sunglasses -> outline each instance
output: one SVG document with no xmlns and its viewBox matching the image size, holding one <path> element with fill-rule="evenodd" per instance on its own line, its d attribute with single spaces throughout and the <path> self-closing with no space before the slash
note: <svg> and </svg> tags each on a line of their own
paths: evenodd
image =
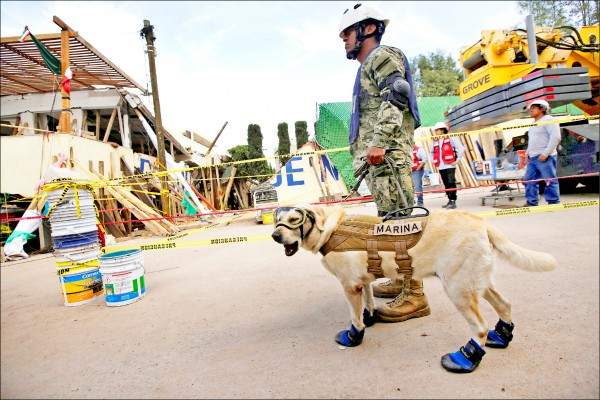
<svg viewBox="0 0 600 400">
<path fill-rule="evenodd" d="M 289 229 L 295 229 L 301 227 L 306 221 L 307 217 L 307 213 L 302 209 L 295 207 L 280 207 L 275 210 L 274 215 L 274 227 L 283 226 Z M 291 217 L 287 223 L 279 221 L 283 213 L 288 211 L 297 212 L 300 216 L 295 215 Z"/>
</svg>

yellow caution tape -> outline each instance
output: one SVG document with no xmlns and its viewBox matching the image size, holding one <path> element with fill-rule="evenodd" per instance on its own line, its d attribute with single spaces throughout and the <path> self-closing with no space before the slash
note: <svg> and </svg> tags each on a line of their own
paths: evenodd
<svg viewBox="0 0 600 400">
<path fill-rule="evenodd" d="M 146 250 L 162 250 L 188 248 L 193 247 L 254 242 L 268 240 L 273 240 L 270 234 L 250 236 L 217 237 L 192 241 L 180 242 L 168 242 L 169 239 L 175 240 L 188 235 L 182 234 L 175 237 L 165 239 L 151 244 L 138 246 L 124 246 L 105 248 L 101 249 L 103 253 L 111 253 L 117 251 L 137 249 Z M 584 201 L 550 205 L 530 207 L 518 207 L 507 209 L 477 212 L 473 214 L 486 218 L 520 215 L 563 210 L 588 207 L 598 207 L 600 203 L 599 199 Z M 212 225 L 204 228 L 207 229 L 218 225 Z"/>
<path fill-rule="evenodd" d="M 575 202 L 560 204 L 556 204 L 539 206 L 525 207 L 519 207 L 490 211 L 486 211 L 474 213 L 479 216 L 486 218 L 531 214 L 545 212 L 587 207 L 598 207 L 600 203 L 599 200 L 589 200 L 585 201 Z"/>
</svg>

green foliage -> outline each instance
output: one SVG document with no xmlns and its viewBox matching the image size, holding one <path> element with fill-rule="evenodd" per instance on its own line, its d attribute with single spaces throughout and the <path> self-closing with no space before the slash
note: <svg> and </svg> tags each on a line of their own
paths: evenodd
<svg viewBox="0 0 600 400">
<path fill-rule="evenodd" d="M 257 158 L 264 157 L 264 154 L 262 149 L 263 137 L 261 130 L 259 125 L 255 124 L 250 124 L 248 127 L 248 137 L 247 135 L 249 155 L 253 158 Z"/>
<path fill-rule="evenodd" d="M 308 142 L 308 137 L 307 122 L 305 121 L 296 121 L 295 124 L 295 136 L 297 145 L 297 149 L 301 148 L 302 146 Z"/>
<path fill-rule="evenodd" d="M 281 156 L 290 154 L 291 148 L 291 141 L 290 143 L 288 124 L 284 122 L 278 124 L 277 132 L 279 142 L 277 154 L 280 156 L 280 160 L 282 167 L 286 164 L 290 157 L 281 157 Z"/>
<path fill-rule="evenodd" d="M 457 67 L 457 61 L 449 55 L 445 54 L 440 50 L 424 55 L 419 55 L 411 61 L 411 70 L 413 74 L 413 79 L 416 89 L 418 97 L 426 97 L 451 96 L 456 95 L 459 83 L 465 78 L 462 69 Z"/>
<path fill-rule="evenodd" d="M 525 0 L 516 2 L 520 13 L 527 15 L 531 14 L 533 18 L 535 26 L 545 26 L 556 27 L 566 25 L 572 26 L 576 28 L 582 26 L 589 26 L 599 23 L 600 19 L 600 0 Z"/>
<path fill-rule="evenodd" d="M 262 136 L 259 125 L 254 124 L 248 125 L 248 145 L 239 145 L 227 150 L 233 161 L 244 161 L 264 157 L 262 149 Z M 248 163 L 236 164 L 237 171 L 237 176 L 242 177 L 255 177 L 260 183 L 270 178 L 274 171 L 266 160 L 259 161 Z"/>
</svg>

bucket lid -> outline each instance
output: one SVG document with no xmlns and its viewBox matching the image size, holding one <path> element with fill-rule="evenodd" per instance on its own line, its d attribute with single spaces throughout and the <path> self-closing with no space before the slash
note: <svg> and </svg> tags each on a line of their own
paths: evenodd
<svg viewBox="0 0 600 400">
<path fill-rule="evenodd" d="M 66 227 L 61 229 L 53 230 L 52 229 L 51 237 L 55 237 L 64 236 L 82 233 L 91 232 L 95 232 L 97 231 L 97 227 L 98 226 L 95 225 L 91 226 L 85 226 L 77 227 L 79 226 L 71 227 Z"/>
<path fill-rule="evenodd" d="M 126 257 L 135 256 L 141 254 L 141 250 L 139 249 L 128 249 L 130 250 L 115 251 L 117 252 L 108 253 L 100 256 L 99 259 L 102 260 L 109 260 L 121 257 Z"/>
<path fill-rule="evenodd" d="M 57 237 L 53 238 L 53 241 L 55 249 L 70 248 L 82 246 L 86 245 L 95 244 L 99 242 L 99 238 L 97 236 L 92 236 L 90 235 L 86 236 L 82 235 L 83 236 L 71 237 L 67 238 L 61 237 Z"/>
</svg>

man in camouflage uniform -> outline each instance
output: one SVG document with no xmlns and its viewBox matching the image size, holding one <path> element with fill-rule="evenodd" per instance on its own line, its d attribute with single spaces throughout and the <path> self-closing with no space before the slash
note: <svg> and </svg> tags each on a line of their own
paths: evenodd
<svg viewBox="0 0 600 400">
<path fill-rule="evenodd" d="M 340 37 L 344 41 L 347 58 L 358 60 L 361 64 L 358 70 L 354 86 L 352 112 L 349 136 L 350 152 L 353 158 L 353 169 L 358 170 L 366 160 L 371 167 L 366 179 L 367 186 L 374 197 L 379 216 L 383 216 L 392 211 L 414 205 L 414 191 L 412 177 L 412 166 L 414 138 L 414 130 L 421 125 L 408 61 L 400 49 L 378 45 L 390 19 L 383 18 L 380 12 L 368 6 L 358 4 L 344 12 L 340 26 Z M 403 281 L 392 280 L 373 287 L 374 295 L 378 297 L 395 297 L 395 299 L 376 309 L 381 321 L 398 322 L 417 317 L 429 315 L 430 311 L 423 289 L 422 281 L 411 280 L 402 294 Z M 398 191 L 398 176 L 406 203 Z M 394 167 L 390 167 L 385 160 L 386 156 L 392 159 Z"/>
</svg>

